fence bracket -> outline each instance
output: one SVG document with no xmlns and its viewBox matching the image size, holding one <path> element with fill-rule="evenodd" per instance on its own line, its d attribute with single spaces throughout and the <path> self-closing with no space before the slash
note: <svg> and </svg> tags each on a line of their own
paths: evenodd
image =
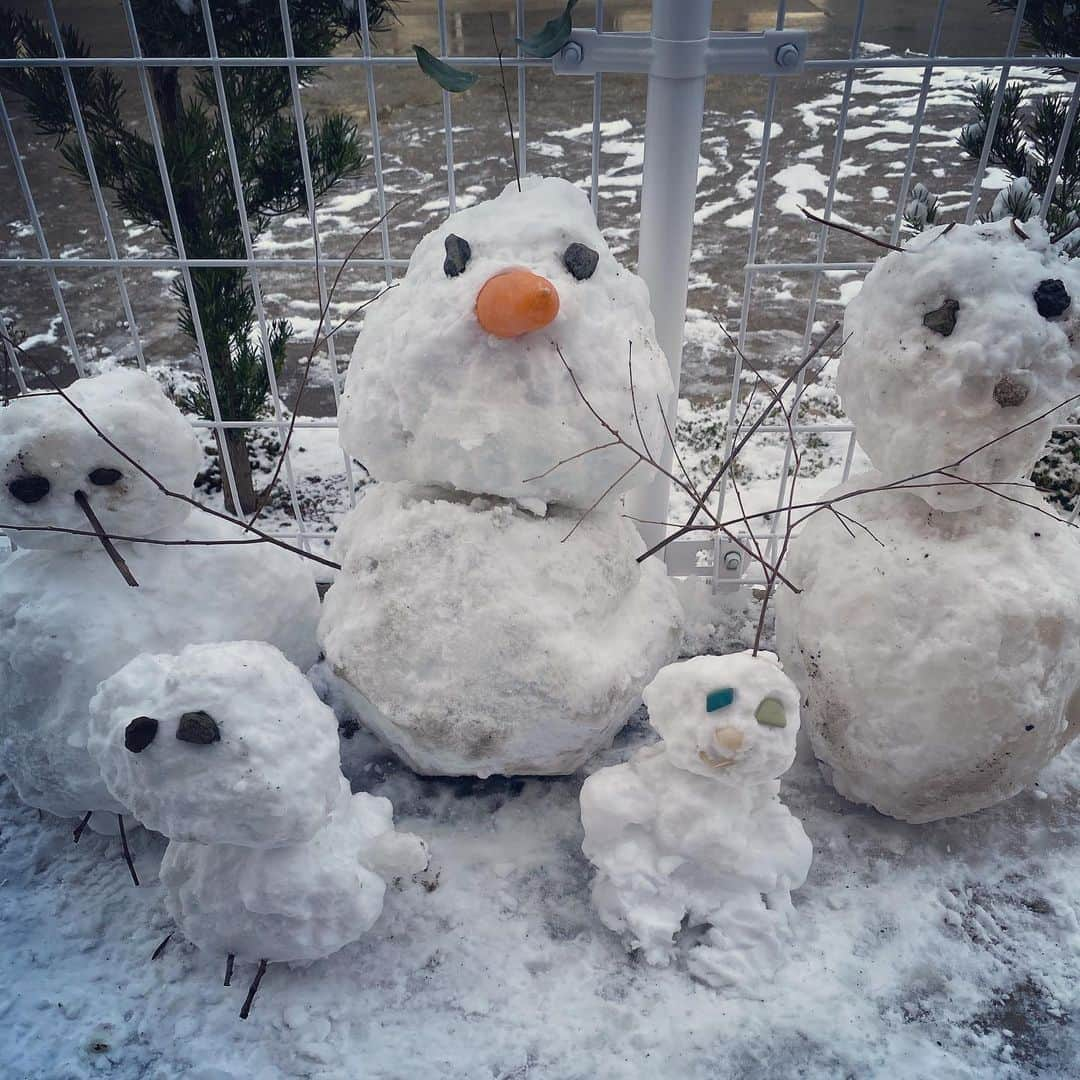
<svg viewBox="0 0 1080 1080">
<path fill-rule="evenodd" d="M 704 39 L 672 41 L 657 38 L 648 33 L 612 32 L 599 33 L 591 29 L 576 29 L 567 43 L 553 59 L 554 74 L 589 76 L 601 73 L 645 73 L 654 77 L 683 79 L 709 75 L 795 75 L 802 72 L 806 57 L 807 30 L 773 30 L 761 32 L 714 32 Z"/>
<path fill-rule="evenodd" d="M 745 552 L 736 544 L 719 533 L 714 533 L 703 539 L 683 539 L 670 542 L 662 551 L 668 575 L 682 577 L 705 577 L 711 580 L 713 593 L 733 591 L 738 588 L 750 561 Z"/>
</svg>

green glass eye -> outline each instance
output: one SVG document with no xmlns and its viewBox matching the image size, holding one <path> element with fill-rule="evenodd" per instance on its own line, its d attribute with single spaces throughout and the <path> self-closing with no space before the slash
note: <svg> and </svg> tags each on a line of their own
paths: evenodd
<svg viewBox="0 0 1080 1080">
<path fill-rule="evenodd" d="M 735 696 L 735 689 L 729 687 L 713 691 L 707 695 L 706 702 L 706 711 L 710 713 L 729 706 L 733 703 Z"/>
<path fill-rule="evenodd" d="M 787 721 L 783 705 L 777 700 L 773 698 L 766 698 L 760 703 L 755 712 L 755 718 L 760 725 L 781 728 L 786 727 Z"/>
</svg>

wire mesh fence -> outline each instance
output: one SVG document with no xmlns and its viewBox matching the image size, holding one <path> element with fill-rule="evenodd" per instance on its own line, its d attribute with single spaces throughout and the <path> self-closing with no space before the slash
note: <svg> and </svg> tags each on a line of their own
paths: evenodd
<svg viewBox="0 0 1080 1080">
<path fill-rule="evenodd" d="M 230 431 L 245 431 L 272 455 L 283 444 L 293 408 L 297 434 L 286 453 L 274 529 L 306 546 L 322 546 L 364 482 L 361 466 L 337 450 L 333 428 L 359 303 L 402 275 L 414 242 L 444 216 L 496 193 L 512 174 L 494 43 L 502 46 L 519 170 L 563 175 L 586 190 L 615 253 L 633 263 L 640 220 L 646 81 L 640 74 L 600 73 L 576 80 L 553 74 L 551 62 L 528 57 L 514 40 L 556 13 L 553 4 L 440 0 L 400 7 L 401 24 L 384 34 L 370 27 L 367 4 L 357 3 L 358 33 L 327 55 L 305 55 L 295 47 L 296 0 L 276 0 L 281 46 L 270 56 L 229 55 L 218 48 L 219 13 L 211 0 L 184 0 L 181 8 L 201 17 L 205 40 L 186 56 L 159 55 L 148 49 L 131 0 L 99 0 L 102 27 L 92 55 L 68 54 L 62 24 L 85 25 L 87 9 L 45 0 L 33 10 L 47 30 L 54 55 L 0 58 L 2 69 L 58 71 L 75 126 L 68 143 L 84 162 L 84 183 L 63 179 L 51 141 L 34 128 L 20 99 L 5 88 L 0 97 L 7 160 L 0 165 L 9 238 L 0 257 L 5 311 L 26 333 L 23 349 L 81 376 L 102 360 L 168 369 L 205 387 L 205 414 L 193 420 L 222 449 Z M 980 0 L 932 0 L 912 6 L 912 25 L 898 30 L 887 15 L 893 6 L 856 0 L 834 6 L 825 22 L 782 1 L 773 9 L 717 5 L 715 30 L 810 29 L 806 66 L 798 75 L 714 75 L 707 87 L 695 205 L 685 207 L 696 228 L 687 304 L 682 433 L 700 441 L 703 461 L 729 451 L 752 377 L 740 356 L 774 373 L 787 370 L 840 311 L 879 251 L 802 217 L 799 206 L 855 223 L 895 245 L 905 234 L 905 212 L 917 183 L 936 192 L 939 220 L 975 221 L 1010 179 L 992 153 L 994 136 L 1018 84 L 1035 100 L 1060 94 L 1066 117 L 1048 165 L 1050 191 L 1067 165 L 1080 91 L 1070 63 L 1024 41 L 1026 0 L 1007 13 L 990 14 Z M 172 168 L 153 82 L 164 70 L 206 79 L 225 139 L 224 178 L 238 211 L 241 245 L 237 253 L 190 254 L 171 179 Z M 297 207 L 260 232 L 249 219 L 228 73 L 247 68 L 284 70 L 303 192 Z M 106 68 L 118 74 L 133 124 L 145 133 L 164 195 L 163 219 L 176 249 L 167 251 L 150 229 L 133 224 L 102 181 L 93 139 L 83 120 L 79 72 Z M 239 268 L 252 291 L 255 330 L 266 369 L 268 413 L 255 419 L 231 415 L 221 402 L 192 271 Z M 311 120 L 329 105 L 345 107 L 365 128 L 369 165 L 361 179 L 321 193 L 311 160 Z M 846 478 L 857 462 L 855 432 L 831 401 L 796 417 L 793 438 L 821 455 L 820 486 Z M 786 425 L 769 422 L 759 430 L 753 509 L 784 506 L 794 448 Z M 416 40 L 459 67 L 485 73 L 488 89 L 455 97 L 418 77 L 409 43 Z M 649 32 L 650 4 L 599 0 L 577 7 L 574 23 L 605 34 Z M 990 112 L 979 157 L 963 157 L 955 135 L 969 115 L 967 87 L 988 78 Z M 317 352 L 315 380 L 297 402 L 303 345 L 344 322 Z M 289 317 L 297 333 L 283 367 L 272 362 L 275 320 Z M 5 342 L 9 368 L 19 393 L 39 382 Z M 175 297 L 182 292 L 190 312 L 191 348 L 174 332 Z M 232 456 L 219 450 L 220 483 L 237 494 Z M 346 259 L 355 237 L 374 225 L 367 248 Z M 329 304 L 331 283 L 341 271 L 344 295 Z M 733 491 L 726 479 L 717 492 L 721 514 Z M 771 562 L 782 528 L 769 529 Z M 729 349 L 717 323 L 731 332 L 739 348 Z"/>
</svg>

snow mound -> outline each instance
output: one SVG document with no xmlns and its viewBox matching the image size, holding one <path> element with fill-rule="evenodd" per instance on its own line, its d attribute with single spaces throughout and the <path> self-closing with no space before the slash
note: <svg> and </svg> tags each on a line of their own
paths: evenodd
<svg viewBox="0 0 1080 1080">
<path fill-rule="evenodd" d="M 704 981 L 752 992 L 780 968 L 790 936 L 791 891 L 804 883 L 810 868 L 812 847 L 801 825 L 779 800 L 779 777 L 794 761 L 799 718 L 799 693 L 771 654 L 743 654 L 700 657 L 664 668 L 644 692 L 652 724 L 663 736 L 663 743 L 639 750 L 628 762 L 599 770 L 587 779 L 581 791 L 583 851 L 598 870 L 591 897 L 602 921 L 654 965 L 666 965 L 675 954 L 675 936 L 685 928 L 704 928 L 699 941 L 688 950 L 688 969 Z"/>
<path fill-rule="evenodd" d="M 252 641 L 191 645 L 176 656 L 141 654 L 101 684 L 90 705 L 91 721 L 88 747 L 112 795 L 147 826 L 176 840 L 258 847 L 284 845 L 309 840 L 322 825 L 337 800 L 340 775 L 337 720 L 299 670 L 271 645 Z"/>
<path fill-rule="evenodd" d="M 857 528 L 852 536 L 833 516 L 821 512 L 805 523 L 792 544 L 786 571 L 803 592 L 778 591 L 778 650 L 804 691 L 804 712 L 813 748 L 827 777 L 842 795 L 905 821 L 919 823 L 978 810 L 1015 795 L 1080 731 L 1080 546 L 1072 529 L 1000 499 L 973 512 L 956 514 L 932 510 L 915 494 L 895 492 L 852 497 L 842 509 L 870 529 L 881 544 Z M 825 498 L 882 482 L 874 473 L 851 479 Z"/>
<path fill-rule="evenodd" d="M 0 411 L 0 522 L 28 528 L 50 526 L 87 532 L 92 526 L 74 498 L 80 490 L 109 534 L 138 537 L 156 534 L 182 522 L 191 508 L 181 500 L 164 497 L 155 484 L 112 449 L 71 405 L 55 393 L 17 397 Z M 201 450 L 192 429 L 151 375 L 132 369 L 118 369 L 73 383 L 65 392 L 118 446 L 172 490 L 188 496 L 202 460 Z M 8 529 L 7 533 L 20 547 L 76 550 L 99 545 L 93 536 Z"/>
<path fill-rule="evenodd" d="M 565 543 L 561 542 L 581 515 L 560 510 L 543 520 L 496 499 L 447 499 L 447 493 L 382 483 L 371 490 L 341 526 L 337 541 L 342 570 L 326 597 L 318 634 L 334 673 L 352 688 L 351 702 L 368 724 L 415 769 L 426 774 L 556 774 L 574 771 L 590 753 L 607 744 L 637 706 L 643 686 L 676 652 L 679 639 L 679 605 L 660 562 L 636 563 L 641 544 L 634 527 L 615 510 L 592 513 Z"/>
<path fill-rule="evenodd" d="M 563 179 L 528 180 L 519 194 L 513 184 L 495 199 L 456 213 L 416 246 L 403 282 L 370 309 L 354 349 L 340 416 L 342 446 L 382 480 L 407 480 L 511 498 L 587 507 L 635 461 L 626 448 L 612 447 L 577 459 L 533 481 L 557 462 L 609 440 L 608 436 L 580 398 L 555 348 L 557 343 L 593 407 L 630 441 L 639 442 L 627 363 L 632 345 L 634 395 L 645 440 L 657 455 L 666 438 L 658 398 L 666 404 L 674 394 L 668 366 L 656 340 L 645 282 L 616 262 L 597 227 L 585 194 Z M 516 337 L 498 338 L 481 327 L 476 311 L 477 295 L 493 277 L 520 267 L 542 277 L 558 292 L 558 314 L 548 325 Z M 469 256 L 457 245 L 454 277 L 444 270 L 453 236 L 466 241 Z M 597 256 L 596 268 L 585 278 L 590 259 L 566 254 L 571 245 L 582 245 Z M 649 478 L 637 469 L 615 487 L 622 491 Z"/>
<path fill-rule="evenodd" d="M 117 543 L 141 587 L 129 588 L 100 547 L 74 552 L 18 550 L 5 561 L 0 576 L 0 679 L 5 704 L 0 713 L 0 767 L 10 776 L 24 801 L 60 816 L 80 816 L 89 810 L 117 812 L 124 808 L 108 792 L 98 768 L 88 754 L 89 705 L 98 685 L 142 652 L 177 652 L 187 644 L 254 638 L 272 643 L 301 668 L 309 667 L 319 656 L 314 634 L 319 612 L 318 594 L 309 567 L 301 558 L 265 543 L 186 547 Z M 158 539 L 242 540 L 242 529 L 197 513 Z"/>
<path fill-rule="evenodd" d="M 844 353 L 837 380 L 843 406 L 858 428 L 858 439 L 877 468 L 889 481 L 942 468 L 1028 422 L 1076 394 L 1080 366 L 1080 271 L 1052 247 L 1045 230 L 1035 219 L 1023 224 L 1028 240 L 1019 238 L 1010 219 L 986 224 L 930 229 L 912 240 L 903 253 L 892 253 L 879 260 L 846 310 Z M 1047 441 L 1059 411 L 983 449 L 952 471 L 981 482 L 1008 482 L 1027 476 Z M 949 485 L 921 491 L 924 501 L 942 509 L 969 509 L 994 496 L 976 487 Z"/>
<path fill-rule="evenodd" d="M 184 936 L 201 948 L 244 960 L 309 961 L 328 956 L 367 932 L 381 916 L 388 878 L 420 872 L 428 865 L 425 844 L 412 834 L 395 834 L 389 799 L 349 793 L 347 782 L 341 777 L 335 806 L 323 825 L 308 842 L 267 849 L 170 841 L 161 865 L 166 907 Z"/>
</svg>

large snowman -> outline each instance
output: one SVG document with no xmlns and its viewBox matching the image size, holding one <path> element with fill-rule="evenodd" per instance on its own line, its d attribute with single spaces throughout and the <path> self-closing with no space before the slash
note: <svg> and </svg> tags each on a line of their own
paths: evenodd
<svg viewBox="0 0 1080 1080">
<path fill-rule="evenodd" d="M 301 559 L 277 548 L 249 543 L 250 534 L 200 514 L 183 501 L 168 496 L 117 452 L 58 394 L 19 397 L 0 411 L 0 526 L 17 546 L 0 573 L 0 764 L 25 802 L 62 817 L 92 814 L 90 826 L 108 830 L 124 807 L 110 794 L 87 750 L 90 701 L 98 684 L 143 651 L 175 651 L 190 643 L 249 637 L 271 642 L 302 668 L 318 658 L 314 632 L 320 606 L 313 577 Z M 66 393 L 120 448 L 172 490 L 189 493 L 202 456 L 191 428 L 151 376 L 134 370 L 118 370 L 75 382 Z M 150 543 L 114 541 L 139 587 L 129 587 L 95 537 L 87 510 L 110 536 L 148 539 Z"/>
<path fill-rule="evenodd" d="M 611 256 L 582 193 L 566 181 L 533 180 L 453 216 L 418 244 L 402 284 L 373 308 L 355 347 L 341 414 L 341 443 L 381 480 L 342 525 L 337 542 L 343 568 L 326 599 L 319 635 L 328 660 L 366 722 L 416 770 L 430 774 L 565 773 L 609 741 L 640 701 L 641 689 L 678 648 L 678 602 L 659 562 L 636 563 L 642 547 L 616 496 L 650 477 L 646 467 L 624 475 L 636 458 L 622 445 L 582 453 L 611 440 L 574 386 L 625 438 L 658 454 L 665 436 L 660 405 L 674 393 L 667 365 L 655 339 L 646 286 Z"/>
<path fill-rule="evenodd" d="M 852 479 L 824 497 L 847 496 L 841 508 L 867 528 L 850 530 L 825 511 L 810 518 L 794 541 L 787 572 L 804 591 L 778 595 L 778 639 L 786 668 L 800 673 L 811 743 L 826 775 L 843 795 L 910 822 L 923 822 L 979 810 L 1019 792 L 1080 729 L 1080 546 L 1069 528 L 1036 512 L 1046 504 L 1024 484 L 1061 410 L 1055 408 L 1080 390 L 1080 273 L 1057 253 L 1040 224 L 1003 222 L 931 230 L 876 264 L 846 314 L 844 356 L 838 379 L 844 405 L 877 471 Z M 918 476 L 911 490 L 853 494 Z"/>
</svg>

